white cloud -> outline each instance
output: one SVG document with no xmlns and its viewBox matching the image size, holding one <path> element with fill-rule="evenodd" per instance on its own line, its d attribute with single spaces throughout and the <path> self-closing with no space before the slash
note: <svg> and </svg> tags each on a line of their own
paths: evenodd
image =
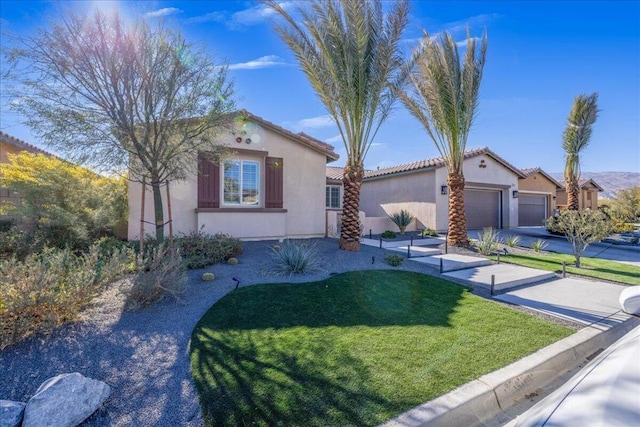
<svg viewBox="0 0 640 427">
<path fill-rule="evenodd" d="M 231 15 L 231 20 L 229 24 L 230 27 L 239 27 L 259 24 L 265 21 L 269 18 L 276 15 L 277 12 L 268 7 L 259 5 L 240 11 L 236 12 Z M 279 6 L 286 10 L 295 4 L 292 2 L 279 2 Z"/>
<path fill-rule="evenodd" d="M 241 63 L 230 64 L 228 67 L 229 70 L 246 70 L 257 69 L 289 65 L 285 62 L 283 62 L 281 58 L 275 55 L 268 55 L 253 60 Z"/>
<path fill-rule="evenodd" d="M 153 18 L 158 17 L 162 17 L 175 14 L 182 13 L 182 10 L 174 7 L 170 7 L 168 8 L 164 8 L 150 12 L 146 13 L 145 16 Z"/>
<path fill-rule="evenodd" d="M 324 115 L 320 116 L 302 119 L 297 121 L 288 121 L 283 124 L 284 128 L 290 129 L 296 132 L 303 131 L 313 130 L 318 129 L 334 126 L 334 123 L 330 115 Z M 326 142 L 331 143 L 336 138 L 340 138 L 338 136 L 327 139 Z M 341 139 L 337 139 L 337 141 L 341 141 Z"/>
<path fill-rule="evenodd" d="M 325 142 L 331 144 L 337 144 L 343 142 L 342 136 L 339 134 L 332 137 L 324 139 Z"/>
<path fill-rule="evenodd" d="M 466 48 L 467 46 L 467 39 L 457 42 L 456 43 L 457 47 L 460 48 Z M 475 40 L 476 42 L 477 43 L 481 42 L 479 37 L 472 37 L 471 39 Z M 475 45 L 478 46 L 477 44 Z"/>
<path fill-rule="evenodd" d="M 185 21 L 188 23 L 194 23 L 215 22 L 226 22 L 228 18 L 228 14 L 224 12 L 220 11 L 215 11 L 202 15 L 189 18 Z"/>
<path fill-rule="evenodd" d="M 483 28 L 487 26 L 492 22 L 501 17 L 502 16 L 496 13 L 490 14 L 482 14 L 470 17 L 463 20 L 458 21 L 449 23 L 444 25 L 444 30 L 452 34 L 456 33 L 465 32 L 467 27 L 471 29 L 481 27 L 479 28 Z"/>
</svg>

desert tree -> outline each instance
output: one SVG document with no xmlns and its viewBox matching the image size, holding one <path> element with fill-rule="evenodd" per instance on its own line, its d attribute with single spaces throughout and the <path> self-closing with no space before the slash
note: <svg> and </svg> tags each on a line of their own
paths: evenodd
<svg viewBox="0 0 640 427">
<path fill-rule="evenodd" d="M 166 28 L 162 22 L 151 23 L 142 19 L 126 21 L 117 13 L 94 10 L 69 11 L 62 12 L 57 20 L 30 37 L 14 37 L 3 50 L 10 68 L 6 77 L 11 83 L 11 106 L 25 117 L 26 124 L 50 147 L 70 160 L 106 170 L 121 171 L 129 169 L 130 180 L 148 183 L 152 187 L 156 238 L 160 243 L 164 237 L 164 217 L 161 187 L 167 180 L 180 180 L 195 171 L 198 152 L 207 152 L 216 158 L 225 148 L 216 143 L 216 135 L 230 117 L 229 112 L 234 108 L 232 83 L 228 79 L 226 66 L 216 63 L 201 49 L 187 42 L 180 33 Z"/>
<path fill-rule="evenodd" d="M 417 118 L 435 144 L 446 165 L 448 174 L 447 183 L 449 191 L 448 222 L 448 242 L 452 245 L 468 245 L 464 198 L 465 182 L 463 172 L 464 155 L 470 130 L 477 113 L 480 86 L 487 52 L 487 38 L 485 33 L 478 47 L 476 39 L 467 34 L 466 45 L 463 61 L 461 61 L 457 43 L 451 34 L 445 32 L 440 37 L 434 38 L 425 33 L 411 60 L 406 65 L 407 80 L 403 79 L 405 86 L 397 88 L 400 98 L 411 114 Z"/>
<path fill-rule="evenodd" d="M 292 51 L 312 87 L 337 126 L 347 153 L 343 176 L 343 208 L 340 249 L 358 252 L 360 245 L 359 205 L 361 185 L 364 175 L 364 160 L 381 125 L 390 113 L 396 97 L 389 83 L 398 76 L 403 62 L 399 45 L 402 33 L 408 22 L 408 1 L 393 2 L 392 8 L 385 14 L 380 0 L 335 0 L 325 1 L 315 0 L 297 8 L 300 19 L 289 14 L 276 2 L 265 3 L 285 19 L 276 25 L 277 32 Z"/>
<path fill-rule="evenodd" d="M 580 172 L 580 153 L 589 143 L 592 133 L 592 127 L 597 118 L 598 112 L 597 104 L 598 94 L 594 93 L 590 95 L 580 94 L 574 100 L 573 105 L 567 120 L 567 125 L 563 134 L 563 148 L 565 152 L 565 160 L 564 177 L 566 185 L 567 199 L 567 208 L 570 210 L 578 210 L 579 206 L 580 184 L 579 186 Z"/>
</svg>

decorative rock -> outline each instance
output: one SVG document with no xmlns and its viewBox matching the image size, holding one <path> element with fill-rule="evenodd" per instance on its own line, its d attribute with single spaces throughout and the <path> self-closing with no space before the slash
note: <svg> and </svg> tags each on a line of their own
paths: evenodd
<svg viewBox="0 0 640 427">
<path fill-rule="evenodd" d="M 6 400 L 0 400 L 0 427 L 18 427 L 23 419 L 24 409 L 26 405 L 25 403 Z"/>
<path fill-rule="evenodd" d="M 78 373 L 60 374 L 44 382 L 38 389 L 35 394 L 27 403 L 24 414 L 23 427 L 42 427 L 46 426 L 65 427 L 75 427 L 92 414 L 110 395 L 110 387 L 103 382 L 85 377 Z"/>
<path fill-rule="evenodd" d="M 227 262 L 230 265 L 237 265 L 238 263 L 238 262 L 237 258 L 232 258 L 234 257 L 230 258 L 229 258 Z"/>
<path fill-rule="evenodd" d="M 213 273 L 207 272 L 209 273 L 203 273 L 202 278 L 203 281 L 211 281 L 215 280 L 215 276 Z"/>
</svg>

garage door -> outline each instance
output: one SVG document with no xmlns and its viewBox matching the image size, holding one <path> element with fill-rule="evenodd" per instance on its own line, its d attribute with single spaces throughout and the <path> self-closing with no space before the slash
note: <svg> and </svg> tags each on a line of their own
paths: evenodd
<svg viewBox="0 0 640 427">
<path fill-rule="evenodd" d="M 467 229 L 471 230 L 489 227 L 500 228 L 500 191 L 492 190 L 485 190 L 465 189 L 464 193 L 465 199 L 465 209 L 467 224 Z"/>
<path fill-rule="evenodd" d="M 519 226 L 542 226 L 547 216 L 546 196 L 532 195 L 526 195 L 520 194 L 518 199 L 519 209 Z"/>
</svg>

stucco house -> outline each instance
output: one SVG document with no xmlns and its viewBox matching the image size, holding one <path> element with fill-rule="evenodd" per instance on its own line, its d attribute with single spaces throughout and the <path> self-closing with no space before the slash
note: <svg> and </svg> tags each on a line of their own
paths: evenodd
<svg viewBox="0 0 640 427">
<path fill-rule="evenodd" d="M 545 219 L 553 215 L 557 208 L 557 192 L 563 188 L 561 184 L 539 167 L 534 168 L 527 168 L 521 169 L 524 177 L 519 179 L 518 216 L 518 226 L 543 226 Z"/>
<path fill-rule="evenodd" d="M 220 137 L 220 143 L 227 145 L 233 150 L 233 155 L 221 164 L 214 164 L 201 155 L 188 179 L 170 183 L 172 227 L 174 234 L 187 233 L 202 229 L 206 233 L 226 233 L 238 238 L 249 239 L 271 239 L 321 237 L 325 235 L 325 169 L 327 163 L 339 159 L 334 147 L 303 133 L 294 133 L 249 112 L 241 111 L 242 121 L 236 123 L 233 130 Z M 146 188 L 144 218 L 141 218 L 142 185 L 138 183 L 131 183 L 129 187 L 129 239 L 139 239 L 141 220 L 153 223 L 152 194 L 150 188 Z M 154 235 L 153 227 L 146 226 L 144 234 Z M 163 194 L 166 220 L 168 209 L 166 194 Z"/>
<path fill-rule="evenodd" d="M 14 155 L 24 151 L 39 154 L 44 154 L 50 156 L 53 155 L 24 141 L 2 132 L 0 132 L 0 163 L 9 163 L 9 156 L 10 154 Z M 0 188 L 0 205 L 6 203 L 20 204 L 21 200 L 20 196 L 16 193 L 4 188 Z M 10 216 L 0 215 L 0 219 L 9 219 Z"/>
<path fill-rule="evenodd" d="M 579 201 L 579 209 L 590 209 L 595 210 L 598 206 L 598 193 L 605 190 L 593 180 L 589 178 L 579 179 L 580 192 Z M 560 209 L 566 209 L 567 205 L 567 199 L 566 184 L 564 181 L 560 181 L 561 189 L 558 190 L 557 195 L 557 207 Z"/>
<path fill-rule="evenodd" d="M 448 203 L 447 170 L 442 156 L 391 167 L 370 171 L 366 171 L 361 190 L 360 209 L 364 214 L 364 231 L 376 233 L 389 229 L 396 230 L 395 225 L 388 219 L 388 215 L 406 208 L 417 220 L 406 230 L 429 228 L 444 232 L 448 226 Z M 468 229 L 480 229 L 486 227 L 492 227 L 497 229 L 518 226 L 518 181 L 526 176 L 519 170 L 485 146 L 466 152 L 463 168 L 466 183 L 465 188 L 465 205 Z M 338 175 L 335 167 L 326 171 L 327 187 L 334 186 Z"/>
</svg>

